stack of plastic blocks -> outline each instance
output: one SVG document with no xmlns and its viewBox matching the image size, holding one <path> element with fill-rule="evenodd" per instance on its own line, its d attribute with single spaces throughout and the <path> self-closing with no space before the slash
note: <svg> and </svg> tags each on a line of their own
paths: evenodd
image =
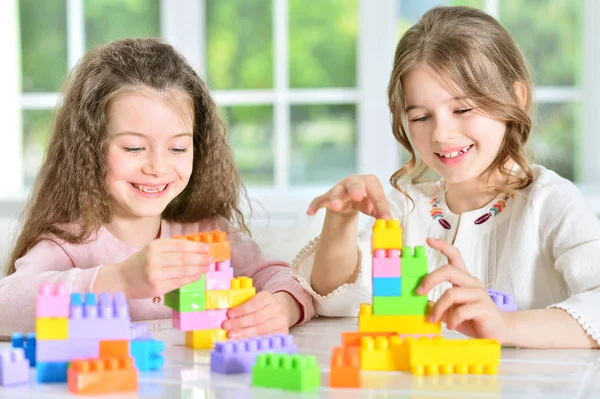
<svg viewBox="0 0 600 399">
<path fill-rule="evenodd" d="M 291 335 L 277 334 L 278 335 L 256 337 L 225 342 L 217 342 L 211 354 L 211 358 L 210 365 L 213 372 L 226 374 L 247 373 L 251 372 L 254 365 L 259 354 L 268 352 L 273 353 L 280 353 L 295 354 L 298 350 Z"/>
<path fill-rule="evenodd" d="M 206 349 L 213 348 L 216 342 L 227 341 L 226 331 L 222 328 L 222 324 L 227 318 L 227 310 L 244 302 L 256 294 L 256 290 L 253 286 L 252 279 L 245 277 L 234 278 L 231 263 L 230 245 L 225 232 L 214 230 L 216 231 L 173 237 L 179 239 L 183 239 L 207 243 L 210 247 L 210 254 L 215 262 L 210 266 L 210 270 L 204 274 L 196 281 L 166 294 L 164 300 L 165 305 L 173 309 L 173 327 L 185 333 L 186 346 L 196 349 Z"/>
<path fill-rule="evenodd" d="M 28 333 L 25 338 L 22 333 L 14 333 L 12 336 L 11 343 L 13 348 L 22 348 L 29 363 L 30 367 L 36 367 L 36 337 L 35 333 Z"/>
<path fill-rule="evenodd" d="M 519 310 L 517 304 L 513 295 L 498 291 L 489 289 L 487 291 L 491 298 L 494 302 L 502 311 L 511 312 Z"/>
<path fill-rule="evenodd" d="M 29 362 L 25 356 L 25 351 L 21 348 L 7 348 L 0 350 L 0 386 L 9 386 L 23 384 L 29 382 L 29 370 L 30 366 Z"/>
<path fill-rule="evenodd" d="M 156 340 L 152 338 L 140 338 L 133 340 L 102 340 L 99 344 L 99 358 L 124 358 L 133 357 L 136 368 L 140 371 L 151 371 L 160 370 L 164 364 L 164 358 L 163 354 L 164 348 L 164 342 Z"/>
<path fill-rule="evenodd" d="M 258 355 L 256 363 L 252 369 L 252 386 L 257 387 L 272 388 L 302 392 L 308 392 L 316 390 L 320 385 L 320 370 L 317 364 L 316 357 L 311 355 L 297 355 L 265 353 Z"/>
<path fill-rule="evenodd" d="M 427 320 L 428 310 L 428 295 L 418 295 L 415 291 L 428 272 L 428 264 L 424 247 L 419 246 L 414 249 L 402 245 L 402 230 L 398 220 L 379 220 L 374 223 L 372 238 L 372 305 L 362 304 L 359 315 L 359 332 L 394 332 L 398 334 L 441 334 L 441 323 L 431 323 Z"/>
</svg>

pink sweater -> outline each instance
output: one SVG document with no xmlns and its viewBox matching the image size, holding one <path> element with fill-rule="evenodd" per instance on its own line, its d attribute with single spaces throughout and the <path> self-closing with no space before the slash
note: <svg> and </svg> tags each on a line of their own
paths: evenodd
<svg viewBox="0 0 600 399">
<path fill-rule="evenodd" d="M 38 288 L 44 282 L 65 282 L 71 292 L 89 292 L 101 266 L 120 263 L 142 248 L 128 245 L 114 236 L 106 228 L 101 228 L 94 240 L 88 243 L 75 245 L 63 242 L 54 237 L 47 238 L 39 242 L 24 256 L 15 262 L 16 272 L 0 280 L 0 336 L 9 336 L 14 332 L 35 332 L 35 305 Z M 290 274 L 289 264 L 283 261 L 266 258 L 256 243 L 247 236 L 222 222 L 211 221 L 183 224 L 163 220 L 161 224 L 161 238 L 219 229 L 227 232 L 231 247 L 231 262 L 235 275 L 252 277 L 257 291 L 267 291 L 272 292 L 285 291 L 292 295 L 302 306 L 301 324 L 311 319 L 315 314 L 312 298 Z M 161 303 L 154 304 L 152 298 L 128 300 L 133 321 L 171 318 L 172 311 Z"/>
</svg>

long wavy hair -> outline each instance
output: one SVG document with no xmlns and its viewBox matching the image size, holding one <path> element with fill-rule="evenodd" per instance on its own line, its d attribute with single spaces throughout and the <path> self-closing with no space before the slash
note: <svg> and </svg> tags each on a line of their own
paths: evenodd
<svg viewBox="0 0 600 399">
<path fill-rule="evenodd" d="M 404 94 L 401 80 L 410 71 L 422 65 L 429 65 L 437 76 L 451 83 L 465 96 L 471 99 L 482 112 L 506 123 L 506 132 L 498 154 L 484 173 L 488 182 L 492 172 L 499 170 L 508 179 L 505 184 L 487 188 L 498 194 L 504 192 L 515 193 L 529 185 L 534 180 L 525 148 L 532 128 L 532 103 L 533 81 L 526 61 L 522 53 L 508 32 L 494 18 L 479 10 L 467 7 L 436 7 L 425 13 L 420 20 L 405 33 L 397 45 L 392 73 L 388 88 L 389 105 L 392 116 L 392 131 L 397 140 L 408 152 L 411 158 L 391 176 L 390 183 L 401 192 L 400 181 L 405 178 L 414 183 L 419 183 L 430 169 L 417 157 L 407 134 Z M 513 160 L 520 166 L 522 173 L 515 177 L 505 166 L 508 160 Z M 522 85 L 526 91 L 526 98 L 523 105 L 515 92 L 515 83 Z"/>
<path fill-rule="evenodd" d="M 89 51 L 70 74 L 62 88 L 63 100 L 56 110 L 52 132 L 44 160 L 36 179 L 21 218 L 20 232 L 9 260 L 7 276 L 15 272 L 15 261 L 24 255 L 44 236 L 51 235 L 70 243 L 85 243 L 103 225 L 111 221 L 113 214 L 105 180 L 107 173 L 107 111 L 112 99 L 129 88 L 148 88 L 161 92 L 180 90 L 188 94 L 192 101 L 194 116 L 193 139 L 193 169 L 188 185 L 164 210 L 162 218 L 178 222 L 195 222 L 205 219 L 226 219 L 243 231 L 249 233 L 240 206 L 241 199 L 248 200 L 247 193 L 236 168 L 224 125 L 217 112 L 216 106 L 205 84 L 183 57 L 171 46 L 156 39 L 123 39 Z"/>
</svg>

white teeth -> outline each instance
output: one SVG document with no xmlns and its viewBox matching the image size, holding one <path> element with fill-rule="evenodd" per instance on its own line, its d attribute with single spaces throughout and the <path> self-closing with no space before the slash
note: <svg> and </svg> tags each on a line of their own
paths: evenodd
<svg viewBox="0 0 600 399">
<path fill-rule="evenodd" d="M 149 187 L 133 184 L 134 187 L 143 192 L 149 193 L 153 193 L 160 192 L 164 191 L 167 186 L 168 185 L 165 185 L 157 187 Z"/>
<path fill-rule="evenodd" d="M 461 154 L 466 152 L 471 146 L 471 145 L 465 147 L 459 151 L 452 152 L 447 154 L 438 154 L 441 156 L 448 159 L 454 158 Z"/>
</svg>

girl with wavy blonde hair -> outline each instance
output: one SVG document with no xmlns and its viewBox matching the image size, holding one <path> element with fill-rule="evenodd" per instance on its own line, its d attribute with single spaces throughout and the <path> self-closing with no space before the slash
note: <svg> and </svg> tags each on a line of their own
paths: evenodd
<svg viewBox="0 0 600 399">
<path fill-rule="evenodd" d="M 287 331 L 290 326 L 310 319 L 314 314 L 311 298 L 292 277 L 286 262 L 266 258 L 248 233 L 239 203 L 246 195 L 227 139 L 226 130 L 206 86 L 182 56 L 169 45 L 154 39 L 123 39 L 90 51 L 73 70 L 65 83 L 46 154 L 25 209 L 19 234 L 7 268 L 7 276 L 0 281 L 0 335 L 8 335 L 15 331 L 34 331 L 36 294 L 40 285 L 47 282 L 64 282 L 72 292 L 125 292 L 130 301 L 132 317 L 137 320 L 171 318 L 171 311 L 161 303 L 163 294 L 197 280 L 213 263 L 206 244 L 171 237 L 219 229 L 227 232 L 231 247 L 231 264 L 236 275 L 251 276 L 259 293 L 249 301 L 229 311 L 229 319 L 223 325 L 231 338 Z"/>
<path fill-rule="evenodd" d="M 297 256 L 292 268 L 302 285 L 314 295 L 318 313 L 328 315 L 357 315 L 360 302 L 372 302 L 376 314 L 382 301 L 388 304 L 385 312 L 406 312 L 409 302 L 420 315 L 427 313 L 427 299 L 378 298 L 405 295 L 415 291 L 435 302 L 428 318 L 473 337 L 496 338 L 503 344 L 527 347 L 599 347 L 600 340 L 600 245 L 600 223 L 576 187 L 550 170 L 529 162 L 525 148 L 532 129 L 531 115 L 533 83 L 526 61 L 511 36 L 494 18 L 476 9 L 464 7 L 438 7 L 430 10 L 404 34 L 397 46 L 388 92 L 393 135 L 409 154 L 408 161 L 390 179 L 392 189 L 387 196 L 379 180 L 370 174 L 346 177 L 310 204 L 308 214 L 313 215 L 321 208 L 327 209 L 321 235 Z M 421 281 L 412 285 L 404 281 L 404 271 L 398 270 L 394 276 L 375 274 L 370 265 L 370 239 L 373 220 L 357 235 L 358 217 L 360 213 L 376 218 L 399 219 L 403 229 L 403 244 L 409 247 L 425 245 L 430 273 Z M 519 311 L 505 312 L 493 302 L 489 289 L 514 295 Z M 427 181 L 422 178 L 427 170 L 435 172 L 439 178 Z"/>
</svg>

